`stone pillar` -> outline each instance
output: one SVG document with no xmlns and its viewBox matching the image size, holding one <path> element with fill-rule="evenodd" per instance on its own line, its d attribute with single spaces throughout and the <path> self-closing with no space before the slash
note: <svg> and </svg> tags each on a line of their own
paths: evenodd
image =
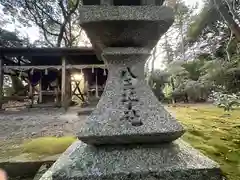
<svg viewBox="0 0 240 180">
<path fill-rule="evenodd" d="M 87 127 L 80 129 L 79 138 L 86 143 L 93 144 L 117 144 L 140 143 L 151 143 L 149 142 L 158 143 L 172 141 L 181 136 L 184 132 L 182 126 L 176 121 L 171 121 L 172 118 L 168 112 L 163 109 L 149 87 L 145 82 L 144 75 L 144 66 L 147 59 L 150 55 L 151 49 L 137 48 L 108 48 L 103 51 L 103 56 L 107 62 L 109 70 L 107 83 L 106 84 L 105 90 L 98 104 L 98 107 L 89 118 L 90 119 Z M 131 138 L 122 133 L 122 132 L 133 135 Z M 94 134 L 98 134 L 101 138 L 97 138 Z M 168 135 L 164 134 L 168 131 Z M 96 120 L 95 117 L 99 117 Z"/>
</svg>

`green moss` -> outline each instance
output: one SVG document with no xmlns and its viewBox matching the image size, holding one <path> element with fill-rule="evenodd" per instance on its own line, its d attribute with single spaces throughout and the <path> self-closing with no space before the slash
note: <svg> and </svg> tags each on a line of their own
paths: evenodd
<svg viewBox="0 0 240 180">
<path fill-rule="evenodd" d="M 10 159 L 14 157 L 18 156 L 22 153 L 22 149 L 20 145 L 19 146 L 19 142 L 15 143 L 16 142 L 8 142 L 10 143 L 1 144 L 0 142 L 0 162 L 8 161 Z"/>
<path fill-rule="evenodd" d="M 223 171 L 225 173 L 229 180 L 238 180 L 240 176 L 240 116 L 240 109 L 235 110 L 227 113 L 222 110 L 211 105 L 193 105 L 191 106 L 183 106 L 169 107 L 168 110 L 172 112 L 177 118 L 185 127 L 187 131 L 183 137 L 184 140 L 188 142 L 194 147 L 198 149 L 207 156 L 214 160 L 220 164 Z"/>
<path fill-rule="evenodd" d="M 63 137 L 59 138 L 53 137 L 43 137 L 41 138 L 33 139 L 28 142 L 25 142 L 23 145 L 23 152 L 26 153 L 40 155 L 54 155 L 62 153 L 75 141 L 76 141 L 76 138 L 72 137 Z"/>
</svg>

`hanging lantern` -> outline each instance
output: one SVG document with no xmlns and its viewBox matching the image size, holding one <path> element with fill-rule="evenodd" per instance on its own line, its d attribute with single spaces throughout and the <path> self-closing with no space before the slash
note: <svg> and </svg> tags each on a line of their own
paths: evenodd
<svg viewBox="0 0 240 180">
<path fill-rule="evenodd" d="M 30 72 L 31 75 L 35 74 L 34 73 L 34 68 L 32 68 Z"/>
<path fill-rule="evenodd" d="M 48 75 L 48 69 L 45 69 L 45 73 L 43 74 Z"/>
<path fill-rule="evenodd" d="M 94 66 L 92 66 L 92 73 L 94 73 Z"/>
</svg>

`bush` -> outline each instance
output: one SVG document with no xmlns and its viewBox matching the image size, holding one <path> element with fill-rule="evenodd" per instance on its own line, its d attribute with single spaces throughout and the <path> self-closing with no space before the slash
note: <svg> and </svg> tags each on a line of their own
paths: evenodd
<svg viewBox="0 0 240 180">
<path fill-rule="evenodd" d="M 214 104 L 218 107 L 220 108 L 224 108 L 224 111 L 228 111 L 233 110 L 233 109 L 235 106 L 239 106 L 240 104 L 240 95 L 238 94 L 228 94 L 220 92 L 213 92 L 211 96 L 210 95 L 210 99 L 212 99 Z"/>
</svg>

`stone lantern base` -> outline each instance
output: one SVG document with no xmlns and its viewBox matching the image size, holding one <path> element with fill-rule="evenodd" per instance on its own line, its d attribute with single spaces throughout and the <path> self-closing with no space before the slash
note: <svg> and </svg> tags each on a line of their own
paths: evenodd
<svg viewBox="0 0 240 180">
<path fill-rule="evenodd" d="M 176 142 L 160 145 L 130 145 L 115 147 L 117 146 L 102 146 L 96 147 L 88 145 L 79 141 L 73 144 L 59 159 L 41 179 L 42 180 L 222 180 L 222 174 L 217 164 L 201 154 L 197 151 L 181 140 L 174 141 Z"/>
</svg>

